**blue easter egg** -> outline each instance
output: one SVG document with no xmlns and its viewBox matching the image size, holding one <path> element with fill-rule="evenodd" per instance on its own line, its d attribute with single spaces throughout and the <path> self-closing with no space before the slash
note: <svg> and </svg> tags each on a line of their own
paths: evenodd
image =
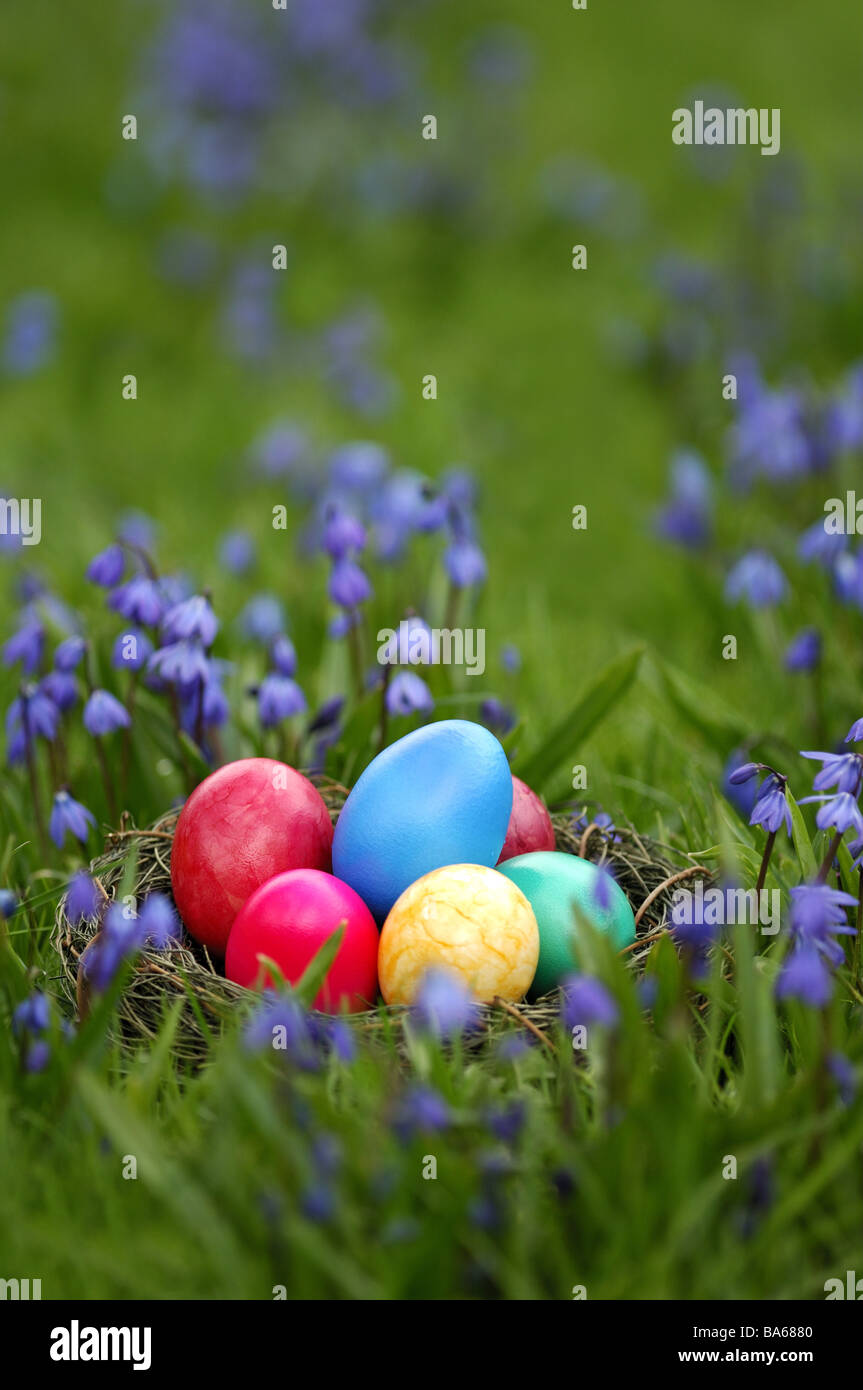
<svg viewBox="0 0 863 1390">
<path fill-rule="evenodd" d="M 484 727 L 469 721 L 450 720 L 431 723 L 408 734 L 381 752 L 364 770 L 345 803 L 336 825 L 333 843 L 333 873 L 358 893 L 379 920 L 383 920 L 401 892 L 431 870 L 461 862 L 493 867 L 497 862 L 506 836 L 512 805 L 512 775 L 501 743 Z"/>
</svg>

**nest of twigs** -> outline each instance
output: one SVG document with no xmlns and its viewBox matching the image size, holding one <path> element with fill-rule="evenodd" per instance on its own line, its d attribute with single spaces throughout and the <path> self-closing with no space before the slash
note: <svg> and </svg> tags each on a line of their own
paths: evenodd
<svg viewBox="0 0 863 1390">
<path fill-rule="evenodd" d="M 145 949 L 136 956 L 131 977 L 118 1002 L 117 1021 L 121 1040 L 130 1046 L 155 1040 L 167 1007 L 179 998 L 185 999 L 172 1050 L 178 1060 L 195 1063 L 205 1058 L 211 1036 L 240 1008 L 255 1001 L 255 993 L 226 979 L 205 948 L 183 931 L 182 941 L 168 951 Z M 709 876 L 708 871 L 677 851 L 639 835 L 634 827 L 617 825 L 612 833 L 597 824 L 577 825 L 572 810 L 554 814 L 557 849 L 607 865 L 630 900 L 636 919 L 637 939 L 625 954 L 636 970 L 642 964 L 655 938 L 665 929 L 672 896 L 679 881 Z M 131 855 L 135 855 L 132 891 L 139 902 L 155 890 L 171 896 L 170 860 L 173 837 L 179 810 L 167 812 L 148 828 L 139 829 L 123 818 L 120 829 L 108 835 L 104 853 L 92 862 L 89 870 L 109 902 L 130 888 L 125 881 Z M 99 922 L 85 920 L 74 925 L 66 915 L 64 897 L 58 908 L 54 938 L 62 969 L 60 978 L 66 998 L 79 1016 L 87 1012 L 89 1002 L 87 981 L 81 966 L 82 956 L 99 932 Z M 532 1003 L 483 1005 L 481 1036 L 521 1027 L 545 1041 L 544 1029 L 554 1023 L 559 1011 L 558 991 Z M 348 1023 L 368 1034 L 391 1032 L 407 1011 L 381 1005 L 378 1009 L 349 1016 Z M 328 781 L 318 786 L 335 823 L 348 791 Z"/>
</svg>

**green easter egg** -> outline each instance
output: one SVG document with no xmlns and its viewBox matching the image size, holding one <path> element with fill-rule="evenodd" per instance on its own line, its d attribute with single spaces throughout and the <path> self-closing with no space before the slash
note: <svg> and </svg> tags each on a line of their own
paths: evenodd
<svg viewBox="0 0 863 1390">
<path fill-rule="evenodd" d="M 593 863 L 573 855 L 554 851 L 541 851 L 515 857 L 498 866 L 498 871 L 512 880 L 523 892 L 533 909 L 539 929 L 540 943 L 539 959 L 531 993 L 541 995 L 555 988 L 564 976 L 580 969 L 576 950 L 579 916 L 588 920 L 599 930 L 607 934 L 618 950 L 635 941 L 636 932 L 633 911 L 623 890 L 611 879 L 604 886 L 609 906 L 603 907 L 596 902 L 598 870 Z"/>
</svg>

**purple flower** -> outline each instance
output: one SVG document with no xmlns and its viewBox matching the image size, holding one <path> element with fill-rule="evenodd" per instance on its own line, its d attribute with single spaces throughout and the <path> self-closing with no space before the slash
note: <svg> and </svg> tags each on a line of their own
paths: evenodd
<svg viewBox="0 0 863 1390">
<path fill-rule="evenodd" d="M 219 561 L 222 568 L 232 575 L 241 576 L 247 573 L 254 567 L 256 556 L 254 541 L 248 534 L 242 531 L 231 531 L 223 537 L 219 551 Z"/>
<path fill-rule="evenodd" d="M 820 518 L 808 528 L 800 537 L 797 546 L 797 554 L 802 561 L 817 561 L 829 571 L 848 544 L 845 534 L 829 532 L 825 529 L 825 518 Z"/>
<path fill-rule="evenodd" d="M 96 917 L 101 901 L 101 896 L 95 882 L 83 869 L 74 875 L 68 884 L 65 909 L 66 915 L 73 924 Z"/>
<path fill-rule="evenodd" d="M 202 682 L 207 682 L 211 665 L 198 638 L 175 642 L 156 651 L 149 658 L 147 664 L 148 671 L 169 684 L 185 689 L 196 687 Z"/>
<path fill-rule="evenodd" d="M 280 676 L 292 678 L 296 674 L 297 664 L 296 652 L 293 643 L 287 636 L 278 635 L 273 642 L 270 651 L 270 657 L 274 669 Z"/>
<path fill-rule="evenodd" d="M 125 707 L 109 692 L 100 689 L 92 692 L 84 708 L 83 721 L 86 729 L 93 737 L 102 737 L 119 729 L 129 727 L 131 723 L 131 719 Z"/>
<path fill-rule="evenodd" d="M 426 714 L 434 710 L 434 700 L 426 683 L 413 672 L 400 671 L 393 678 L 386 691 L 386 704 L 388 712 L 395 716 L 407 716 L 417 713 Z"/>
<path fill-rule="evenodd" d="M 601 981 L 580 975 L 569 975 L 562 981 L 561 1004 L 561 1015 L 564 1026 L 568 1031 L 579 1025 L 590 1026 L 596 1024 L 610 1028 L 614 1028 L 620 1015 L 616 1001 Z"/>
<path fill-rule="evenodd" d="M 335 1212 L 335 1196 L 331 1187 L 328 1183 L 319 1182 L 307 1187 L 300 1198 L 300 1209 L 306 1218 L 317 1223 L 325 1223 L 331 1220 Z"/>
<path fill-rule="evenodd" d="M 43 291 L 28 291 L 15 298 L 7 308 L 6 327 L 2 353 L 3 369 L 11 375 L 30 375 L 48 364 L 55 354 L 58 319 L 57 301 L 53 295 Z"/>
<path fill-rule="evenodd" d="M 512 710 L 495 697 L 489 697 L 480 704 L 480 714 L 483 722 L 491 729 L 501 735 L 509 733 L 517 725 L 517 719 Z"/>
<path fill-rule="evenodd" d="M 330 576 L 328 590 L 331 600 L 343 609 L 352 610 L 371 597 L 372 591 L 370 582 L 364 571 L 349 557 L 345 556 L 334 563 Z"/>
<path fill-rule="evenodd" d="M 345 704 L 344 696 L 337 695 L 324 702 L 319 708 L 307 726 L 307 732 L 310 734 L 331 728 L 337 724 Z"/>
<path fill-rule="evenodd" d="M 207 596 L 195 595 L 170 607 L 162 619 L 161 634 L 166 645 L 196 639 L 206 648 L 211 647 L 220 628 Z"/>
<path fill-rule="evenodd" d="M 792 832 L 792 818 L 786 795 L 786 780 L 770 772 L 759 788 L 758 797 L 750 815 L 749 824 L 760 826 L 769 833 L 776 833 L 784 822 L 789 838 Z"/>
<path fill-rule="evenodd" d="M 854 721 L 844 741 L 848 743 L 863 741 L 863 718 Z"/>
<path fill-rule="evenodd" d="M 121 965 L 135 955 L 143 943 L 139 919 L 128 912 L 117 902 L 111 904 L 106 913 L 101 931 L 94 939 L 82 958 L 84 974 L 92 987 L 98 992 L 103 992 L 111 983 Z"/>
<path fill-rule="evenodd" d="M 771 606 L 781 601 L 787 593 L 787 581 L 777 562 L 766 551 L 754 550 L 747 553 L 734 565 L 726 580 L 725 593 L 727 601 L 736 602 L 743 598 L 754 608 Z"/>
<path fill-rule="evenodd" d="M 810 759 L 822 761 L 823 765 L 821 771 L 816 774 L 813 783 L 814 789 L 819 792 L 834 786 L 841 792 L 857 794 L 863 780 L 863 756 L 854 753 L 843 754 L 813 751 L 803 751 L 800 756 Z"/>
<path fill-rule="evenodd" d="M 687 548 L 698 549 L 710 539 L 712 528 L 712 483 L 709 471 L 700 455 L 690 450 L 682 450 L 672 459 L 672 487 L 670 499 L 659 513 L 656 522 L 657 531 L 662 536 Z"/>
<path fill-rule="evenodd" d="M 786 649 L 784 660 L 785 669 L 791 673 L 806 672 L 812 672 L 819 666 L 821 658 L 822 644 L 820 633 L 815 628 L 807 628 L 798 633 Z"/>
<path fill-rule="evenodd" d="M 852 1104 L 857 1090 L 857 1079 L 854 1067 L 846 1056 L 834 1050 L 827 1056 L 827 1067 L 837 1086 L 841 1103 L 847 1108 Z"/>
<path fill-rule="evenodd" d="M 829 1003 L 833 992 L 833 980 L 829 968 L 816 949 L 805 946 L 801 946 L 794 949 L 784 963 L 776 982 L 775 992 L 778 998 L 795 998 L 812 1008 L 823 1008 Z"/>
<path fill-rule="evenodd" d="M 113 544 L 98 554 L 91 562 L 86 572 L 87 579 L 103 588 L 112 589 L 122 580 L 125 569 L 125 554 L 122 546 L 118 544 Z"/>
<path fill-rule="evenodd" d="M 798 947 L 815 948 L 836 967 L 844 961 L 844 953 L 840 945 L 833 938 L 838 935 L 856 935 L 856 930 L 847 925 L 847 908 L 856 908 L 857 903 L 854 897 L 825 883 L 799 885 L 791 889 L 791 931 Z"/>
<path fill-rule="evenodd" d="M 405 1143 L 417 1133 L 430 1134 L 444 1131 L 449 1126 L 451 1119 L 449 1107 L 441 1095 L 430 1087 L 418 1085 L 412 1088 L 405 1093 L 396 1109 L 393 1121 L 393 1128 L 398 1137 Z"/>
<path fill-rule="evenodd" d="M 256 467 L 263 476 L 273 479 L 293 473 L 303 463 L 308 454 L 309 445 L 305 433 L 287 422 L 273 426 L 256 444 L 253 451 Z"/>
<path fill-rule="evenodd" d="M 501 650 L 501 663 L 504 669 L 511 673 L 516 673 L 521 669 L 522 661 L 521 654 L 518 648 L 513 644 L 508 644 Z"/>
<path fill-rule="evenodd" d="M 86 642 L 79 636 L 70 636 L 62 641 L 57 647 L 54 656 L 54 666 L 57 671 L 70 672 L 78 668 L 86 650 Z"/>
<path fill-rule="evenodd" d="M 469 991 L 460 978 L 443 969 L 430 968 L 423 976 L 413 1008 L 413 1016 L 420 1030 L 444 1039 L 459 1035 L 476 1025 L 479 1017 L 479 1010 Z"/>
<path fill-rule="evenodd" d="M 10 741 L 19 730 L 27 742 L 36 737 L 42 737 L 51 742 L 56 736 L 59 720 L 58 707 L 45 691 L 28 683 L 9 707 L 6 718 L 6 733 Z"/>
<path fill-rule="evenodd" d="M 847 792 L 839 792 L 832 796 L 823 795 L 801 798 L 799 805 L 817 801 L 823 803 L 816 814 L 816 824 L 820 830 L 835 829 L 843 834 L 853 827 L 856 839 L 863 838 L 863 818 L 854 795 Z"/>
<path fill-rule="evenodd" d="M 843 389 L 837 396 L 829 409 L 826 424 L 828 436 L 837 452 L 856 451 L 863 449 L 863 365 L 857 365 L 849 375 Z"/>
<path fill-rule="evenodd" d="M 304 1071 L 316 1071 L 319 1066 L 318 1050 L 310 1019 L 296 999 L 267 990 L 246 1024 L 243 1036 L 244 1046 L 251 1051 L 273 1050 Z"/>
<path fill-rule="evenodd" d="M 342 446 L 332 454 L 329 462 L 330 476 L 333 487 L 339 491 L 369 494 L 380 488 L 390 468 L 390 460 L 387 451 L 377 444 L 361 441 Z"/>
<path fill-rule="evenodd" d="M 489 1108 L 485 1114 L 485 1121 L 492 1134 L 503 1143 L 513 1143 L 523 1130 L 526 1116 L 526 1107 L 524 1101 L 520 1099 L 514 1099 L 504 1106 Z"/>
<path fill-rule="evenodd" d="M 277 598 L 269 594 L 258 594 L 247 603 L 240 616 L 240 625 L 245 635 L 254 640 L 269 644 L 284 631 L 285 617 L 283 606 Z"/>
<path fill-rule="evenodd" d="M 454 539 L 444 554 L 444 564 L 450 580 L 454 587 L 461 589 L 472 587 L 484 582 L 487 572 L 485 557 L 474 541 L 466 539 Z"/>
<path fill-rule="evenodd" d="M 264 728 L 273 728 L 284 720 L 304 712 L 306 708 L 306 701 L 302 691 L 295 681 L 277 674 L 268 674 L 262 682 L 258 692 L 258 703 L 259 717 Z"/>
<path fill-rule="evenodd" d="M 33 673 L 40 664 L 44 647 L 45 635 L 43 625 L 36 619 L 27 617 L 13 637 L 6 642 L 2 649 L 2 660 L 4 665 L 9 666 L 20 663 L 25 674 Z"/>
<path fill-rule="evenodd" d="M 70 834 L 82 844 L 86 843 L 90 827 L 96 827 L 95 816 L 80 803 L 74 800 L 68 791 L 62 789 L 55 796 L 50 817 L 49 826 L 50 837 L 58 849 L 62 849 L 65 841 L 66 835 Z"/>
<path fill-rule="evenodd" d="M 735 750 L 730 755 L 724 767 L 721 782 L 721 789 L 723 794 L 743 818 L 748 818 L 754 808 L 758 795 L 758 789 L 753 780 L 758 773 L 758 764 L 740 762 L 744 755 L 742 750 Z"/>
<path fill-rule="evenodd" d="M 145 898 L 138 919 L 138 928 L 142 941 L 158 950 L 166 950 L 181 939 L 181 927 L 175 910 L 170 900 L 163 893 L 153 892 Z"/>
<path fill-rule="evenodd" d="M 366 544 L 366 530 L 362 523 L 347 511 L 334 506 L 330 508 L 324 524 L 322 538 L 322 548 L 336 561 L 342 560 L 352 552 L 357 553 L 363 550 Z"/>
<path fill-rule="evenodd" d="M 134 672 L 141 671 L 153 653 L 153 644 L 145 632 L 137 628 L 118 635 L 113 646 L 111 662 L 114 669 L 124 669 Z"/>
<path fill-rule="evenodd" d="M 148 627 L 156 627 L 164 614 L 165 604 L 158 582 L 143 574 L 138 574 L 115 590 L 109 597 L 109 606 L 131 622 Z"/>
<path fill-rule="evenodd" d="M 771 391 L 761 388 L 745 401 L 741 400 L 738 421 L 733 431 L 733 448 L 734 466 L 739 476 L 747 480 L 762 476 L 774 482 L 786 482 L 807 474 L 813 463 L 813 447 L 807 433 L 803 400 L 791 389 Z"/>
<path fill-rule="evenodd" d="M 50 1026 L 51 1016 L 50 1004 L 46 995 L 40 991 L 35 992 L 15 1008 L 12 1018 L 13 1035 L 19 1037 L 26 1033 L 37 1034 L 47 1031 Z"/>
<path fill-rule="evenodd" d="M 155 526 L 153 520 L 146 514 L 138 510 L 131 510 L 124 513 L 117 528 L 117 536 L 119 540 L 141 551 L 150 552 L 153 548 L 155 537 Z"/>
</svg>

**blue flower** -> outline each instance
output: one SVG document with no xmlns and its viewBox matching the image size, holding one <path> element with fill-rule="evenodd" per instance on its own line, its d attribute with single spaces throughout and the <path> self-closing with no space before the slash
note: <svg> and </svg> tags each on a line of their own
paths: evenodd
<svg viewBox="0 0 863 1390">
<path fill-rule="evenodd" d="M 792 832 L 792 818 L 786 795 L 786 780 L 771 772 L 764 780 L 759 789 L 758 798 L 750 814 L 749 825 L 759 825 L 769 833 L 776 833 L 784 822 L 789 838 Z"/>
<path fill-rule="evenodd" d="M 493 1135 L 503 1143 L 513 1143 L 523 1130 L 526 1116 L 526 1107 L 524 1101 L 520 1099 L 515 1099 L 500 1107 L 489 1108 L 484 1115 L 487 1126 Z"/>
<path fill-rule="evenodd" d="M 211 647 L 220 628 L 207 596 L 195 595 L 169 607 L 162 620 L 161 633 L 165 645 L 196 639 L 206 648 Z"/>
<path fill-rule="evenodd" d="M 13 637 L 6 642 L 0 654 L 4 665 L 9 666 L 20 663 L 25 674 L 30 674 L 37 669 L 41 661 L 45 639 L 45 633 L 42 624 L 35 618 L 27 617 Z"/>
<path fill-rule="evenodd" d="M 242 612 L 239 619 L 242 630 L 247 637 L 265 643 L 270 643 L 285 630 L 285 615 L 283 606 L 279 600 L 272 595 L 262 593 L 249 600 Z"/>
<path fill-rule="evenodd" d="M 444 554 L 444 564 L 450 580 L 454 587 L 460 589 L 472 587 L 483 583 L 486 577 L 487 569 L 485 558 L 482 552 L 475 542 L 469 539 L 455 539 L 448 547 Z"/>
<path fill-rule="evenodd" d="M 813 786 L 816 791 L 821 791 L 834 786 L 841 792 L 857 794 L 863 780 L 863 756 L 850 753 L 846 754 L 812 751 L 803 751 L 800 756 L 810 759 L 823 761 L 823 768 L 814 778 Z"/>
<path fill-rule="evenodd" d="M 208 679 L 210 666 L 206 653 L 198 639 L 177 641 L 153 652 L 147 663 L 147 671 L 169 684 L 185 689 L 196 688 Z"/>
<path fill-rule="evenodd" d="M 501 663 L 504 669 L 511 673 L 516 673 L 521 669 L 522 663 L 521 653 L 515 645 L 510 643 L 504 646 L 501 652 Z"/>
<path fill-rule="evenodd" d="M 335 1212 L 336 1203 L 335 1196 L 331 1187 L 328 1183 L 315 1183 L 305 1189 L 300 1198 L 300 1209 L 306 1218 L 317 1223 L 325 1223 L 331 1220 Z"/>
<path fill-rule="evenodd" d="M 112 589 L 119 584 L 123 577 L 125 569 L 125 554 L 122 546 L 118 544 L 113 544 L 98 554 L 91 562 L 86 572 L 87 579 L 103 588 Z"/>
<path fill-rule="evenodd" d="M 816 825 L 822 830 L 832 828 L 844 834 L 853 827 L 856 838 L 863 838 L 863 817 L 858 806 L 856 797 L 847 792 L 840 792 L 832 796 L 823 795 L 801 798 L 799 805 L 817 801 L 823 803 L 816 814 Z"/>
<path fill-rule="evenodd" d="M 278 635 L 273 642 L 270 651 L 270 657 L 274 670 L 281 676 L 291 678 L 295 676 L 297 667 L 296 651 L 292 642 L 287 636 Z"/>
<path fill-rule="evenodd" d="M 10 741 L 19 730 L 27 742 L 36 737 L 42 737 L 49 741 L 55 739 L 59 722 L 59 710 L 51 698 L 38 687 L 29 684 L 22 688 L 21 694 L 10 704 L 6 717 L 6 733 Z"/>
<path fill-rule="evenodd" d="M 231 531 L 223 537 L 219 551 L 219 561 L 222 568 L 232 575 L 241 576 L 247 573 L 254 567 L 256 556 L 254 541 L 248 534 L 242 531 Z"/>
<path fill-rule="evenodd" d="M 821 658 L 822 644 L 820 633 L 815 628 L 807 628 L 798 633 L 786 649 L 784 660 L 786 670 L 793 673 L 814 671 L 820 663 Z"/>
<path fill-rule="evenodd" d="M 121 965 L 135 955 L 143 944 L 142 934 L 139 919 L 127 913 L 121 905 L 115 902 L 107 909 L 102 928 L 82 957 L 83 972 L 89 984 L 98 992 L 103 992 L 111 983 Z"/>
<path fill-rule="evenodd" d="M 841 1103 L 847 1108 L 852 1104 L 857 1090 L 857 1079 L 854 1067 L 846 1056 L 834 1050 L 827 1056 L 827 1067 L 837 1086 Z"/>
<path fill-rule="evenodd" d="M 334 451 L 329 460 L 330 479 L 333 485 L 338 490 L 363 494 L 373 493 L 381 486 L 390 468 L 390 459 L 386 450 L 377 444 L 362 441 L 347 444 Z"/>
<path fill-rule="evenodd" d="M 331 600 L 343 609 L 353 610 L 371 597 L 372 587 L 366 574 L 353 560 L 346 556 L 334 563 L 329 579 L 328 590 Z"/>
<path fill-rule="evenodd" d="M 165 609 L 165 601 L 157 581 L 140 573 L 115 590 L 109 597 L 109 606 L 131 622 L 148 627 L 156 627 L 161 620 Z"/>
<path fill-rule="evenodd" d="M 847 908 L 856 908 L 857 900 L 852 896 L 825 883 L 800 884 L 791 890 L 791 932 L 798 946 L 815 949 L 836 967 L 844 961 L 844 953 L 840 945 L 833 938 L 838 935 L 855 935 L 857 930 L 847 925 Z"/>
<path fill-rule="evenodd" d="M 54 666 L 56 670 L 64 672 L 74 671 L 80 665 L 86 650 L 86 643 L 82 637 L 74 635 L 65 639 L 57 646 L 54 656 Z"/>
<path fill-rule="evenodd" d="M 828 532 L 825 528 L 825 518 L 822 517 L 810 526 L 800 537 L 797 546 L 797 554 L 802 561 L 816 561 L 824 566 L 827 570 L 831 570 L 838 558 L 846 548 L 848 538 L 842 533 Z"/>
<path fill-rule="evenodd" d="M 101 896 L 95 882 L 84 870 L 76 873 L 69 882 L 67 891 L 65 909 L 67 918 L 74 924 L 95 918 L 101 903 Z"/>
<path fill-rule="evenodd" d="M 71 835 L 85 845 L 91 827 L 96 827 L 95 816 L 80 803 L 74 800 L 68 791 L 62 790 L 55 795 L 49 822 L 49 835 L 58 849 L 62 849 L 67 833 Z"/>
<path fill-rule="evenodd" d="M 690 450 L 682 450 L 672 459 L 672 490 L 670 499 L 659 513 L 656 520 L 657 531 L 663 537 L 691 549 L 701 548 L 710 538 L 712 529 L 712 483 L 709 471 L 700 455 Z"/>
<path fill-rule="evenodd" d="M 124 669 L 134 672 L 141 671 L 153 653 L 153 645 L 149 637 L 143 630 L 136 628 L 118 635 L 113 646 L 111 662 L 114 669 Z"/>
<path fill-rule="evenodd" d="M 393 1120 L 393 1130 L 405 1142 L 418 1133 L 429 1134 L 441 1132 L 448 1128 L 451 1122 L 451 1116 L 449 1107 L 441 1095 L 430 1087 L 419 1085 L 407 1090 L 396 1108 Z"/>
<path fill-rule="evenodd" d="M 148 552 L 152 550 L 155 538 L 155 524 L 147 514 L 135 509 L 124 512 L 117 529 L 117 535 L 119 540 L 141 551 Z"/>
<path fill-rule="evenodd" d="M 304 712 L 306 708 L 305 696 L 296 682 L 287 677 L 271 673 L 265 677 L 258 691 L 258 703 L 259 717 L 264 728 L 273 728 L 284 720 Z"/>
<path fill-rule="evenodd" d="M 138 919 L 138 929 L 142 941 L 158 950 L 165 950 L 180 941 L 182 933 L 178 917 L 171 901 L 161 892 L 152 892 L 145 898 Z"/>
<path fill-rule="evenodd" d="M 92 692 L 84 708 L 83 721 L 86 729 L 93 737 L 102 737 L 119 729 L 130 727 L 131 719 L 127 710 L 116 698 L 107 691 L 99 689 Z"/>
<path fill-rule="evenodd" d="M 7 889 L 0 889 L 0 918 L 6 920 L 15 914 L 18 908 L 19 904 L 15 893 Z"/>
<path fill-rule="evenodd" d="M 480 713 L 482 720 L 488 727 L 502 736 L 510 732 L 517 724 L 516 714 L 495 697 L 489 697 L 481 702 Z"/>
<path fill-rule="evenodd" d="M 800 946 L 793 950 L 784 963 L 776 982 L 775 992 L 778 998 L 795 998 L 812 1008 L 823 1008 L 829 1003 L 833 992 L 833 978 L 827 965 L 817 950 L 807 946 Z"/>
<path fill-rule="evenodd" d="M 386 691 L 386 706 L 389 713 L 395 716 L 407 716 L 417 713 L 430 713 L 434 708 L 434 700 L 426 683 L 413 672 L 400 671 L 393 678 Z"/>
<path fill-rule="evenodd" d="M 863 741 L 863 718 L 854 721 L 844 741 L 847 743 Z"/>
<path fill-rule="evenodd" d="M 459 1035 L 475 1026 L 479 1017 L 479 1010 L 468 989 L 461 979 L 446 970 L 431 968 L 423 976 L 413 1007 L 413 1015 L 419 1029 L 445 1039 Z"/>
<path fill-rule="evenodd" d="M 723 770 L 721 782 L 722 793 L 735 808 L 741 816 L 748 819 L 758 798 L 758 789 L 754 779 L 758 771 L 758 763 L 743 763 L 744 751 L 735 749 L 729 756 Z"/>
<path fill-rule="evenodd" d="M 726 599 L 730 602 L 736 602 L 743 598 L 754 608 L 767 607 L 778 603 L 785 597 L 787 590 L 787 581 L 777 562 L 766 551 L 754 550 L 745 554 L 734 566 L 728 575 L 725 588 Z"/>
<path fill-rule="evenodd" d="M 561 1002 L 561 1015 L 564 1026 L 568 1031 L 579 1025 L 589 1026 L 596 1024 L 610 1028 L 616 1027 L 619 1016 L 619 1010 L 616 1001 L 601 981 L 580 975 L 569 975 L 562 981 Z"/>
<path fill-rule="evenodd" d="M 67 712 L 77 703 L 79 696 L 78 683 L 73 675 L 60 671 L 51 671 L 39 683 L 39 691 L 51 701 L 61 713 Z"/>
<path fill-rule="evenodd" d="M 366 544 L 366 530 L 362 523 L 350 513 L 338 507 L 331 506 L 325 519 L 322 537 L 322 548 L 337 562 L 350 554 L 361 552 Z"/>
<path fill-rule="evenodd" d="M 38 1034 L 47 1031 L 50 1026 L 51 1018 L 50 1002 L 44 993 L 37 990 L 14 1009 L 12 1017 L 13 1034 L 18 1037 L 25 1033 Z"/>
<path fill-rule="evenodd" d="M 2 353 L 3 368 L 11 375 L 30 375 L 48 364 L 55 355 L 58 320 L 57 298 L 47 292 L 34 290 L 20 294 L 10 304 L 7 310 L 6 327 Z"/>
</svg>

